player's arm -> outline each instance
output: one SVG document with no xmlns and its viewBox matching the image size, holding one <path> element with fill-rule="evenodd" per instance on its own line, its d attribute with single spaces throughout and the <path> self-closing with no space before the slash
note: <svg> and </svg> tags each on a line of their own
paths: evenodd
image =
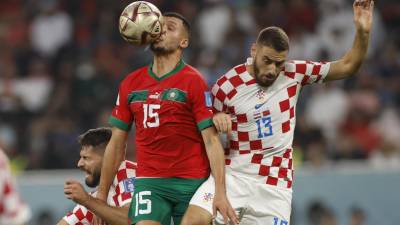
<svg viewBox="0 0 400 225">
<path fill-rule="evenodd" d="M 70 225 L 63 219 L 62 219 L 56 224 L 59 225 Z"/>
<path fill-rule="evenodd" d="M 85 207 L 97 216 L 104 220 L 107 224 L 118 225 L 126 225 L 128 222 L 128 215 L 129 207 L 128 205 L 121 207 L 113 207 L 108 205 L 103 201 L 93 197 L 86 192 L 83 187 L 78 181 L 72 180 L 67 180 L 64 187 L 64 192 L 67 198 L 72 200 L 77 203 Z M 68 223 L 60 223 L 64 225 Z"/>
<path fill-rule="evenodd" d="M 213 127 L 209 127 L 202 130 L 201 132 L 210 164 L 212 174 L 215 180 L 215 192 L 213 210 L 216 216 L 216 209 L 221 213 L 224 218 L 226 224 L 228 224 L 228 217 L 234 224 L 238 224 L 239 222 L 238 218 L 230 204 L 228 200 L 226 195 L 225 176 L 225 160 L 223 148 L 219 139 L 216 129 Z"/>
<path fill-rule="evenodd" d="M 356 29 L 356 33 L 352 48 L 340 59 L 331 63 L 330 69 L 325 80 L 328 81 L 342 79 L 354 74 L 360 67 L 364 58 L 366 57 L 368 46 L 371 27 L 374 4 L 374 0 L 355 0 L 353 5 L 354 17 L 354 21 Z"/>
<path fill-rule="evenodd" d="M 126 143 L 128 132 L 115 127 L 112 127 L 112 135 L 110 140 L 106 147 L 103 159 L 100 181 L 97 194 L 97 198 L 105 202 L 109 191 L 109 189 L 121 163 L 124 160 L 125 156 Z"/>
</svg>

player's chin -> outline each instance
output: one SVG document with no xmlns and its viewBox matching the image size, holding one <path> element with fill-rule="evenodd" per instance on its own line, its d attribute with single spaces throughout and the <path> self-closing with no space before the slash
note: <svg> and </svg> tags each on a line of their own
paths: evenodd
<svg viewBox="0 0 400 225">
<path fill-rule="evenodd" d="M 87 177 L 85 179 L 85 183 L 87 186 L 92 188 L 97 186 L 94 181 L 94 180 L 93 176 L 87 175 Z"/>
<path fill-rule="evenodd" d="M 276 79 L 274 78 L 263 77 L 258 80 L 257 81 L 258 84 L 263 87 L 268 87 L 272 85 Z"/>
</svg>

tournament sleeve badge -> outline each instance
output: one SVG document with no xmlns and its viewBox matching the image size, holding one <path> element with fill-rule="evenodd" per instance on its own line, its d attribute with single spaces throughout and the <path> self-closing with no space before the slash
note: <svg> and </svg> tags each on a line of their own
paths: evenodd
<svg viewBox="0 0 400 225">
<path fill-rule="evenodd" d="M 125 192 L 134 192 L 134 189 L 135 179 L 133 176 L 132 178 L 128 178 L 123 181 L 124 187 L 125 188 Z"/>
<path fill-rule="evenodd" d="M 212 107 L 212 97 L 211 92 L 207 91 L 208 92 L 204 92 L 206 106 L 208 107 Z"/>
</svg>

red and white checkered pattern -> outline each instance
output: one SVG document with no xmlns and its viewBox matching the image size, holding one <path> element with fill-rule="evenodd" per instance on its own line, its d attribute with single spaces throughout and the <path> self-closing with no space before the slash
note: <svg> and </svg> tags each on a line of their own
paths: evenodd
<svg viewBox="0 0 400 225">
<path fill-rule="evenodd" d="M 114 206 L 121 207 L 125 205 L 130 204 L 133 194 L 133 192 L 125 192 L 124 180 L 131 178 L 135 178 L 136 174 L 135 171 L 137 167 L 136 163 L 126 160 L 121 163 L 121 164 L 110 188 L 108 196 L 107 202 L 110 206 Z M 88 210 L 84 206 L 77 204 L 72 211 L 62 218 L 70 225 L 92 225 L 93 213 Z M 95 197 L 98 191 L 91 193 L 91 195 Z"/>
<path fill-rule="evenodd" d="M 232 132 L 229 138 L 229 151 L 227 152 L 226 163 L 229 169 L 227 170 L 253 176 L 266 184 L 288 188 L 292 187 L 293 170 L 292 163 L 292 145 L 295 123 L 295 108 L 300 90 L 306 84 L 322 82 L 329 70 L 329 63 L 324 63 L 305 61 L 288 61 L 277 79 L 269 88 L 263 88 L 258 85 L 255 80 L 246 70 L 246 65 L 236 66 L 218 80 L 212 89 L 214 100 L 213 104 L 215 112 L 225 112 L 230 113 L 232 120 Z M 269 120 L 260 121 L 261 118 Z"/>
<path fill-rule="evenodd" d="M 26 204 L 22 202 L 18 193 L 16 190 L 14 180 L 9 169 L 8 160 L 7 156 L 4 153 L 0 148 L 0 224 L 7 224 L 11 225 L 16 224 L 24 224 L 30 219 L 31 215 L 30 211 Z"/>
</svg>

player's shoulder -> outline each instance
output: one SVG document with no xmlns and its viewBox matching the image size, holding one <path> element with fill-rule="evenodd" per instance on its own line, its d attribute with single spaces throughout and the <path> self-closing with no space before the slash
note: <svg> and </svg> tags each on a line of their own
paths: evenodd
<svg viewBox="0 0 400 225">
<path fill-rule="evenodd" d="M 146 76 L 140 76 L 143 75 L 145 73 L 147 73 L 148 67 L 149 66 L 143 66 L 129 73 L 125 77 L 121 82 L 122 85 L 129 85 L 141 78 Z"/>
<path fill-rule="evenodd" d="M 184 72 L 184 76 L 187 78 L 191 80 L 200 80 L 205 81 L 205 79 L 201 72 L 194 67 L 186 63 L 182 71 Z"/>
<path fill-rule="evenodd" d="M 119 168 L 119 170 L 124 170 L 129 169 L 136 170 L 137 168 L 137 164 L 138 163 L 127 160 L 123 160 L 120 165 Z"/>
<path fill-rule="evenodd" d="M 220 87 L 225 86 L 229 86 L 235 88 L 236 88 L 244 84 L 248 85 L 252 83 L 253 79 L 247 72 L 246 65 L 244 64 L 239 64 L 229 70 L 224 74 L 217 79 L 216 84 L 216 85 Z M 229 84 L 227 85 L 223 85 L 227 83 Z"/>
</svg>

